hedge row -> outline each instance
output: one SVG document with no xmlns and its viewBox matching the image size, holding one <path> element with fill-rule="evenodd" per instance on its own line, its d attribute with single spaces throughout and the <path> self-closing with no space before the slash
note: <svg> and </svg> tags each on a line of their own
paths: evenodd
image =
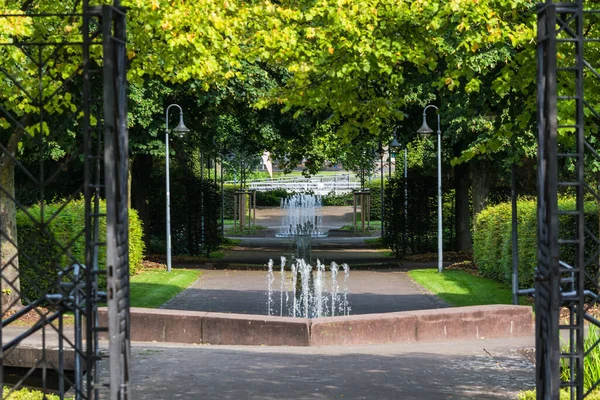
<svg viewBox="0 0 600 400">
<path fill-rule="evenodd" d="M 510 203 L 502 203 L 483 210 L 478 216 L 474 225 L 473 242 L 473 256 L 479 272 L 483 276 L 508 283 L 512 282 L 512 216 Z M 528 288 L 533 286 L 534 271 L 537 265 L 537 204 L 535 200 L 522 199 L 517 202 L 518 239 L 519 261 L 518 265 L 519 283 L 520 288 Z M 595 202 L 585 202 L 585 225 L 591 234 L 598 237 L 598 208 Z M 575 216 L 569 215 L 561 215 L 559 219 L 559 238 L 572 238 L 575 234 L 576 225 Z M 562 245 L 560 249 L 560 256 L 562 260 L 570 264 L 574 263 L 575 251 L 574 245 Z M 585 241 L 584 256 L 586 260 L 594 256 L 598 248 L 591 239 Z M 575 210 L 575 202 L 574 198 L 564 198 L 559 200 L 559 210 Z"/>
<path fill-rule="evenodd" d="M 85 226 L 85 201 L 81 199 L 70 202 L 61 210 L 62 203 L 45 204 L 42 212 L 47 223 L 43 227 L 40 223 L 42 210 L 39 205 L 33 206 L 26 211 L 17 211 L 17 218 L 19 253 L 20 280 L 22 296 L 25 301 L 38 298 L 44 294 L 55 292 L 59 270 L 75 263 L 85 264 L 85 239 L 83 231 Z M 135 210 L 129 210 L 129 249 L 130 273 L 133 274 L 142 262 L 144 251 L 143 231 L 142 224 Z M 105 241 L 106 231 L 106 220 L 101 217 L 99 230 L 101 243 Z M 101 250 L 98 255 L 100 268 L 105 269 L 105 252 Z M 100 204 L 101 212 L 105 213 L 105 201 Z M 105 285 L 104 279 L 100 279 L 101 288 Z"/>
</svg>

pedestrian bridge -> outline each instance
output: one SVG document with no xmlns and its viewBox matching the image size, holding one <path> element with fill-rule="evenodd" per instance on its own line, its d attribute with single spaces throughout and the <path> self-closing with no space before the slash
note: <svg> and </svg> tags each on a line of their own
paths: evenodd
<svg viewBox="0 0 600 400">
<path fill-rule="evenodd" d="M 350 174 L 338 174 L 334 175 L 317 176 L 309 178 L 298 177 L 271 179 L 270 178 L 249 180 L 246 183 L 246 188 L 259 191 L 269 191 L 277 189 L 284 189 L 290 192 L 305 192 L 310 191 L 318 195 L 326 195 L 332 192 L 336 194 L 348 193 L 356 189 L 360 189 L 360 181 L 354 176 Z M 233 180 L 226 183 L 234 184 Z"/>
</svg>

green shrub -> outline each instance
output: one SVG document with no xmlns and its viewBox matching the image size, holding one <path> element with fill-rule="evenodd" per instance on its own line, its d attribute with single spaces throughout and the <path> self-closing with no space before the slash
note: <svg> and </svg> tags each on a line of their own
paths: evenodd
<svg viewBox="0 0 600 400">
<path fill-rule="evenodd" d="M 600 340 L 600 329 L 593 325 L 590 324 L 588 334 L 585 338 L 583 346 L 586 354 L 584 360 L 583 369 L 583 380 L 584 390 L 586 391 L 593 387 L 600 379 L 600 348 L 598 344 Z M 563 358 L 561 361 L 561 380 L 567 382 L 570 380 L 570 372 L 568 360 Z M 562 352 L 566 353 L 570 352 L 568 346 L 563 346 Z M 600 392 L 598 392 L 598 398 L 600 398 Z"/>
<path fill-rule="evenodd" d="M 535 390 L 529 390 L 531 391 L 526 391 L 519 393 L 517 399 L 520 400 L 535 400 L 537 399 Z M 596 391 L 589 394 L 586 398 L 586 400 L 600 400 L 600 391 Z M 570 400 L 571 396 L 567 390 L 564 389 L 560 391 L 560 400 Z"/>
<path fill-rule="evenodd" d="M 59 400 L 60 397 L 57 395 L 49 394 L 45 394 L 41 391 L 24 388 L 10 392 L 11 388 L 3 387 L 3 393 L 2 398 L 5 400 Z M 72 397 L 65 397 L 65 399 L 72 399 Z"/>
<path fill-rule="evenodd" d="M 83 199 L 68 202 L 63 208 L 63 203 L 46 204 L 43 208 L 38 205 L 31 206 L 26 212 L 21 210 L 17 212 L 17 218 L 19 253 L 20 282 L 22 295 L 25 302 L 37 299 L 45 293 L 55 291 L 58 279 L 57 272 L 75 263 L 86 265 L 85 244 L 85 203 Z M 144 252 L 143 231 L 142 225 L 136 210 L 129 210 L 129 247 L 130 273 L 133 275 L 142 262 Z M 106 222 L 104 218 L 100 218 L 99 230 L 101 243 L 105 240 L 106 232 Z M 105 265 L 105 252 L 101 250 L 98 255 L 99 268 L 104 269 Z M 100 204 L 101 213 L 105 213 L 105 201 Z M 104 285 L 104 280 L 102 276 L 99 284 Z M 39 223 L 42 219 L 42 212 L 44 224 Z"/>
<path fill-rule="evenodd" d="M 353 193 L 346 193 L 336 194 L 333 191 L 322 197 L 322 206 L 353 206 Z"/>
<path fill-rule="evenodd" d="M 474 225 L 473 240 L 473 257 L 481 275 L 487 277 L 509 283 L 512 281 L 512 216 L 510 203 L 502 203 L 485 209 L 478 215 Z M 529 199 L 522 199 L 517 201 L 518 241 L 519 261 L 518 265 L 519 281 L 519 287 L 533 287 L 534 272 L 537 265 L 537 204 L 535 200 Z M 596 203 L 590 202 L 585 204 L 585 226 L 596 238 L 598 234 L 598 209 Z M 561 215 L 559 219 L 559 237 L 564 238 L 574 237 L 576 225 L 574 215 Z M 562 245 L 560 249 L 560 256 L 562 260 L 572 265 L 575 255 L 575 249 L 573 245 Z M 559 200 L 558 207 L 563 210 L 575 210 L 575 202 L 574 198 L 564 198 Z M 598 247 L 587 239 L 584 251 L 586 259 L 593 256 Z"/>
<path fill-rule="evenodd" d="M 281 205 L 281 200 L 289 196 L 288 190 L 283 189 L 275 189 L 270 191 L 260 192 L 256 192 L 256 198 L 257 206 L 266 206 L 270 207 L 277 206 L 277 207 Z"/>
</svg>

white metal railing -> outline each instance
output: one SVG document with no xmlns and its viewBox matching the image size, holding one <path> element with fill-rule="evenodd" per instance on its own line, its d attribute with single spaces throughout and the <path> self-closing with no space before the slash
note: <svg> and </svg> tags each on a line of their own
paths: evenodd
<svg viewBox="0 0 600 400">
<path fill-rule="evenodd" d="M 353 175 L 347 174 L 340 175 L 322 176 L 307 178 L 302 177 L 271 179 L 257 179 L 246 181 L 246 188 L 261 191 L 268 191 L 278 189 L 284 189 L 290 192 L 297 192 L 310 191 L 320 195 L 325 195 L 332 192 L 337 193 L 346 193 L 356 189 L 360 188 L 360 181 L 356 179 Z M 234 183 L 232 180 L 226 183 Z"/>
</svg>

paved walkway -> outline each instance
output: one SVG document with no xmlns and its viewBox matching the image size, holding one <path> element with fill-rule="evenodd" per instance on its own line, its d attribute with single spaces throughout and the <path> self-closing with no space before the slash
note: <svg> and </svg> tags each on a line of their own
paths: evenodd
<svg viewBox="0 0 600 400">
<path fill-rule="evenodd" d="M 517 392 L 534 387 L 534 366 L 523 354 L 522 349 L 533 347 L 533 338 L 489 340 L 441 343 L 422 343 L 332 347 L 276 347 L 214 346 L 172 346 L 145 344 L 134 345 L 132 351 L 132 393 L 134 398 L 144 400 L 179 399 L 262 399 L 289 399 L 308 400 L 312 399 L 377 400 L 516 399 Z"/>
<path fill-rule="evenodd" d="M 313 260 L 318 259 L 326 263 L 333 261 L 338 263 L 377 265 L 397 262 L 394 258 L 389 256 L 389 251 L 382 249 L 375 249 L 365 243 L 364 238 L 358 237 L 333 237 L 329 238 L 313 238 L 311 245 Z M 270 259 L 279 260 L 281 256 L 292 257 L 296 251 L 293 239 L 268 237 L 254 238 L 240 238 L 240 244 L 228 250 L 224 258 L 218 261 L 220 264 L 257 265 L 267 264 Z"/>
<path fill-rule="evenodd" d="M 359 346 L 308 347 L 187 346 L 143 343 L 134 345 L 132 351 L 132 392 L 137 399 L 362 399 L 440 400 L 445 399 L 515 399 L 518 392 L 533 388 L 535 368 L 530 359 L 534 342 L 533 337 L 523 338 L 456 342 L 395 344 Z M 198 281 L 163 306 L 168 309 L 261 314 L 267 314 L 267 275 L 265 271 L 227 270 L 205 270 Z M 352 314 L 378 313 L 446 307 L 443 302 L 412 281 L 407 274 L 407 269 L 350 270 L 349 299 Z M 329 238 L 313 240 L 313 256 L 327 262 L 380 265 L 390 261 L 384 252 L 371 249 L 362 238 Z M 270 257 L 275 261 L 275 290 L 280 288 L 280 274 L 276 271 L 280 256 L 294 254 L 291 240 L 266 238 L 246 238 L 224 258 L 224 263 L 266 264 Z M 271 215 L 263 213 L 257 223 L 277 230 L 280 216 L 275 209 Z M 323 221 L 331 229 L 344 225 L 344 211 L 340 208 L 337 215 Z M 279 292 L 274 294 L 275 310 L 279 308 L 281 298 Z M 343 288 L 343 273 L 339 279 Z"/>
<path fill-rule="evenodd" d="M 200 278 L 190 287 L 166 303 L 161 308 L 169 309 L 252 314 L 267 314 L 267 273 L 262 271 L 218 270 L 205 270 Z M 374 271 L 350 271 L 348 298 L 352 314 L 380 313 L 446 307 L 445 303 L 412 281 L 405 271 L 387 270 L 378 270 Z M 278 311 L 281 306 L 280 284 L 280 272 L 275 272 L 274 297 L 275 307 Z M 343 288 L 343 274 L 341 271 L 338 277 L 340 288 Z M 330 277 L 327 272 L 325 279 L 329 281 Z M 286 284 L 290 287 L 288 270 L 288 280 Z M 288 293 L 290 300 L 293 294 Z"/>
</svg>

